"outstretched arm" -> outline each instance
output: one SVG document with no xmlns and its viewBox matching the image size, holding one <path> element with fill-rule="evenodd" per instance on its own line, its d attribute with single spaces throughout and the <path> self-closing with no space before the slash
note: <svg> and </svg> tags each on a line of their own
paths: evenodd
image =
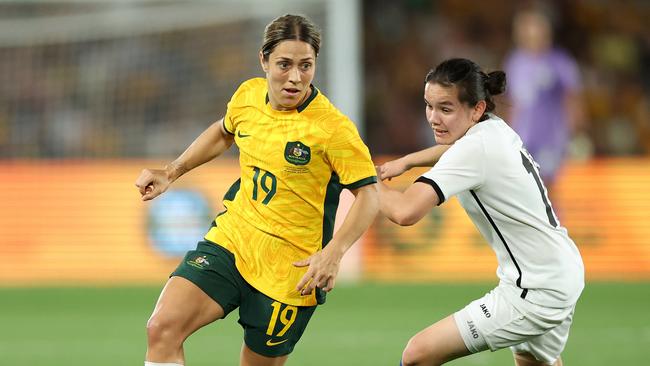
<svg viewBox="0 0 650 366">
<path fill-rule="evenodd" d="M 416 152 L 409 154 L 397 159 L 382 164 L 378 169 L 378 175 L 381 180 L 393 178 L 400 175 L 414 167 L 431 167 L 436 164 L 444 152 L 448 150 L 451 145 L 435 145 L 435 146 Z"/>
<path fill-rule="evenodd" d="M 402 226 L 409 226 L 416 223 L 423 217 L 434 207 L 439 204 L 440 200 L 437 193 L 432 187 L 425 183 L 417 182 L 411 185 L 406 191 L 402 192 L 389 187 L 385 183 L 380 181 L 377 185 L 380 201 L 380 211 L 393 222 Z"/>
<path fill-rule="evenodd" d="M 304 260 L 293 263 L 299 267 L 310 266 L 295 288 L 304 295 L 310 294 L 317 286 L 327 292 L 333 289 L 343 255 L 360 237 L 372 223 L 379 209 L 379 203 L 376 184 L 370 184 L 352 191 L 356 197 L 350 209 L 341 226 L 324 249 Z"/>
<path fill-rule="evenodd" d="M 225 129 L 223 125 L 223 118 L 210 126 L 194 140 L 192 144 L 176 159 L 163 169 L 144 169 L 136 180 L 135 184 L 142 196 L 143 201 L 151 200 L 166 191 L 171 183 L 172 183 L 182 175 L 200 165 L 211 160 L 220 155 L 230 147 L 234 141 L 234 136 L 230 135 Z"/>
</svg>

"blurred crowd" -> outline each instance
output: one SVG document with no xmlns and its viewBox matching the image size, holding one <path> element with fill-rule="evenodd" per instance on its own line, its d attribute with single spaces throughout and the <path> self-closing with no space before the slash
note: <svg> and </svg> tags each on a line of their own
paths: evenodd
<svg viewBox="0 0 650 366">
<path fill-rule="evenodd" d="M 260 74 L 256 56 L 261 36 L 260 23 L 234 22 L 155 34 L 50 44 L 0 45 L 0 158 L 85 157 L 167 157 L 176 155 L 213 120 L 222 116 L 231 95 L 241 81 Z M 534 2 L 509 0 L 476 1 L 468 0 L 363 0 L 365 121 L 366 138 L 373 154 L 402 154 L 431 145 L 433 137 L 424 117 L 422 94 L 424 74 L 442 60 L 451 57 L 470 57 L 488 70 L 503 69 L 506 58 L 513 50 L 513 17 L 525 7 L 542 6 L 552 24 L 553 43 L 575 59 L 580 75 L 580 94 L 584 111 L 583 122 L 573 127 L 570 151 L 574 157 L 650 154 L 650 33 L 646 23 L 650 16 L 650 1 L 587 0 Z M 497 113 L 510 116 L 512 101 L 506 96 L 497 99 Z M 26 4 L 11 6 L 0 4 L 5 15 L 17 14 Z M 31 3 L 30 9 L 44 9 L 50 6 Z M 331 53 L 337 48 L 324 40 Z"/>
<path fill-rule="evenodd" d="M 650 32 L 646 23 L 650 16 L 650 1 L 545 1 L 541 2 L 505 0 L 482 1 L 462 0 L 415 0 L 403 1 L 365 0 L 364 5 L 365 83 L 367 136 L 374 153 L 404 154 L 431 144 L 433 137 L 424 117 L 423 80 L 427 71 L 445 58 L 462 57 L 473 59 L 487 70 L 504 70 L 507 57 L 514 49 L 513 20 L 518 12 L 536 8 L 548 15 L 552 27 L 553 45 L 566 51 L 577 63 L 581 79 L 581 95 L 584 118 L 573 130 L 570 152 L 574 157 L 607 156 L 650 154 Z M 497 114 L 510 116 L 513 101 L 505 96 L 497 99 Z"/>
<path fill-rule="evenodd" d="M 242 81 L 251 76 L 249 70 L 259 68 L 256 57 L 260 35 L 258 23 L 239 22 L 128 36 L 106 37 L 98 39 L 37 44 L 0 45 L 0 158 L 73 158 L 168 157 L 177 155 L 212 122 L 222 116 L 232 93 Z M 50 4 L 18 4 L 18 8 L 26 7 L 44 11 L 50 9 Z M 254 43 L 244 42 L 254 38 Z"/>
</svg>

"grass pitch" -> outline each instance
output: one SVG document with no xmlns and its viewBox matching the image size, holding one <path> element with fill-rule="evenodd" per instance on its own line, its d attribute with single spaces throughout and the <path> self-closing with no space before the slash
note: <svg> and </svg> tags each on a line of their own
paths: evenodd
<svg viewBox="0 0 650 366">
<path fill-rule="evenodd" d="M 142 365 L 145 348 L 145 325 L 161 287 L 65 288 L 0 288 L 0 364 L 33 366 Z M 301 341 L 289 359 L 288 366 L 353 365 L 398 365 L 403 347 L 412 335 L 437 320 L 453 312 L 492 288 L 493 284 L 425 284 L 421 285 L 383 284 L 340 285 L 329 295 L 327 304 L 317 310 Z M 647 362 L 646 348 L 650 343 L 650 317 L 647 310 L 650 299 L 650 283 L 588 283 L 577 308 L 569 342 L 563 356 L 565 365 L 639 365 Z M 236 311 L 226 318 L 201 330 L 191 337 L 186 344 L 187 366 L 206 366 L 237 365 L 243 333 L 236 321 L 238 315 Z M 514 365 L 509 349 L 492 353 L 485 352 L 448 363 L 452 365 Z"/>
</svg>

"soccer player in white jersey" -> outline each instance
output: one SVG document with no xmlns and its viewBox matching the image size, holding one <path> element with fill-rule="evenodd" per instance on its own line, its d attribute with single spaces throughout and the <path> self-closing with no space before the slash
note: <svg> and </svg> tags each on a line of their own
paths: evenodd
<svg viewBox="0 0 650 366">
<path fill-rule="evenodd" d="M 379 185 L 381 210 L 392 222 L 406 226 L 416 223 L 431 209 L 455 196 L 494 251 L 498 260 L 497 274 L 500 280 L 496 288 L 455 313 L 426 328 L 410 339 L 402 355 L 402 365 L 439 365 L 453 359 L 489 349 L 511 348 L 517 365 L 563 365 L 560 356 L 566 344 L 575 306 L 584 286 L 584 268 L 579 251 L 554 213 L 536 163 L 524 147 L 520 138 L 503 120 L 491 113 L 495 108 L 492 96 L 505 91 L 505 73 L 497 71 L 486 74 L 472 61 L 465 59 L 450 59 L 440 64 L 426 76 L 424 94 L 427 119 L 433 129 L 437 146 L 408 155 L 378 167 L 378 173 L 382 179 L 394 177 L 415 166 L 434 166 L 403 192 L 392 189 L 383 183 Z"/>
</svg>

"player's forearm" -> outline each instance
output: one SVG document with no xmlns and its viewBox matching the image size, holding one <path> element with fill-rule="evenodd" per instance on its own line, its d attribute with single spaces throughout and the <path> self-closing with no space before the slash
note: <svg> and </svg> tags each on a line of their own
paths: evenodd
<svg viewBox="0 0 650 366">
<path fill-rule="evenodd" d="M 214 123 L 198 136 L 188 148 L 174 161 L 165 167 L 168 176 L 171 182 L 177 179 L 185 173 L 211 160 L 220 155 L 230 147 L 235 140 L 225 132 L 222 126 L 222 120 Z"/>
<path fill-rule="evenodd" d="M 345 252 L 357 241 L 373 222 L 379 210 L 379 200 L 376 188 L 376 184 L 371 184 L 363 187 L 358 190 L 354 201 L 340 228 L 335 234 L 333 238 L 328 245 L 332 245 L 334 250 L 342 257 Z"/>
<path fill-rule="evenodd" d="M 451 145 L 437 145 L 417 152 L 411 153 L 403 157 L 404 162 L 408 169 L 415 167 L 431 167 L 435 165 L 439 160 L 443 153 L 448 150 Z"/>
</svg>

